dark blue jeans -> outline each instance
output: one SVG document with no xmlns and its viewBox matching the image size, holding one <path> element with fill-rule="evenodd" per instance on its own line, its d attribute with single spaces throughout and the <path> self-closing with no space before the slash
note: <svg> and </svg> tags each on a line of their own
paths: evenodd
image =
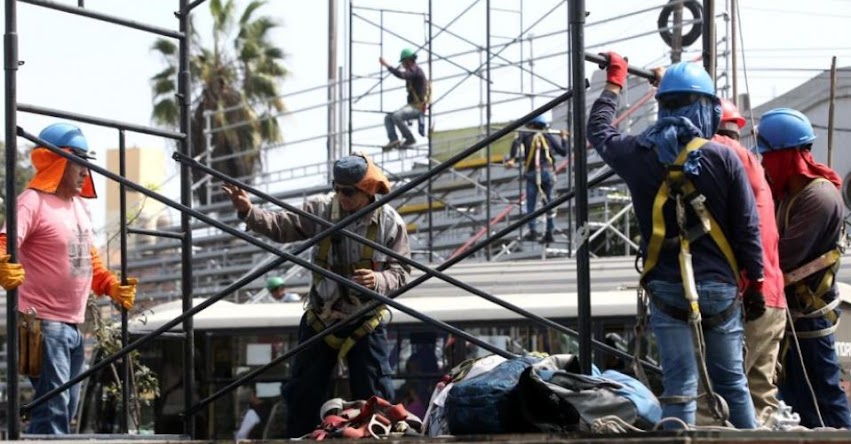
<svg viewBox="0 0 851 444">
<path fill-rule="evenodd" d="M 288 425 L 287 429 L 289 437 L 299 437 L 312 432 L 321 421 L 319 415 L 322 404 L 330 398 L 329 385 L 333 370 L 338 360 L 338 350 L 329 347 L 323 339 L 294 357 L 291 379 L 283 393 L 288 405 Z M 352 400 L 367 399 L 375 395 L 391 401 L 394 396 L 394 390 L 390 376 L 392 372 L 389 362 L 389 354 L 385 328 L 380 324 L 373 332 L 357 341 L 346 356 Z M 299 329 L 299 344 L 316 335 L 315 330 L 307 324 L 306 315 L 302 317 Z M 351 327 L 346 327 L 336 335 L 346 337 L 361 324 L 357 323 Z"/>
<path fill-rule="evenodd" d="M 77 327 L 62 322 L 41 320 L 41 327 L 43 342 L 41 374 L 39 378 L 30 378 L 35 390 L 35 398 L 38 398 L 68 381 L 80 373 L 84 362 L 84 350 L 82 336 Z M 27 432 L 31 434 L 70 434 L 70 423 L 75 413 L 79 398 L 80 385 L 76 384 L 71 389 L 56 395 L 35 407 L 31 412 L 32 418 Z"/>
<path fill-rule="evenodd" d="M 531 170 L 525 173 L 526 179 L 526 200 L 527 214 L 535 211 L 538 195 L 538 190 L 536 174 L 536 170 Z M 541 191 L 543 191 L 545 203 L 551 202 L 553 198 L 554 180 L 554 174 L 552 170 L 541 170 Z M 551 233 L 554 229 L 554 225 L 555 211 L 553 210 L 546 213 L 546 231 Z M 528 227 L 530 231 L 536 231 L 537 222 L 537 218 L 533 218 L 528 223 Z"/>
<path fill-rule="evenodd" d="M 778 386 L 780 397 L 801 416 L 801 425 L 809 428 L 822 427 L 813 404 L 813 396 L 817 401 L 817 406 L 826 427 L 851 428 L 851 413 L 846 395 L 840 385 L 841 371 L 835 349 L 835 336 L 831 334 L 820 338 L 798 339 L 800 346 L 800 354 L 792 337 L 787 337 L 789 344 L 783 363 L 784 372 Z M 798 319 L 794 324 L 796 332 L 814 331 L 829 327 L 831 322 L 822 317 L 814 319 Z M 814 393 L 810 393 L 801 364 L 802 359 Z M 840 310 L 836 310 L 838 316 Z"/>
</svg>

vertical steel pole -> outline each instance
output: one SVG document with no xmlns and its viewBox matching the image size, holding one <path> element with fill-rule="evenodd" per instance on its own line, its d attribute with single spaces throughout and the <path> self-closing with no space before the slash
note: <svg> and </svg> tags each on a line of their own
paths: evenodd
<svg viewBox="0 0 851 444">
<path fill-rule="evenodd" d="M 17 158 L 17 138 L 16 134 L 17 120 L 16 110 L 17 94 L 16 78 L 18 66 L 18 45 L 16 25 L 17 14 L 16 10 L 17 0 L 5 0 L 4 64 L 5 74 L 5 163 L 6 173 L 5 182 L 7 242 L 7 253 L 10 257 L 9 262 L 17 262 L 17 220 L 15 178 Z M 14 440 L 20 439 L 20 413 L 18 376 L 18 332 L 17 327 L 18 291 L 14 289 L 7 292 L 6 311 L 7 349 L 7 439 Z"/>
<path fill-rule="evenodd" d="M 490 0 L 486 0 L 486 70 L 487 74 L 486 93 L 486 137 L 490 137 L 491 133 L 491 55 L 491 4 Z M 491 233 L 491 144 L 487 144 L 486 149 L 486 220 L 488 237 Z M 491 247 L 489 243 L 486 247 L 486 260 L 490 262 L 492 254 Z"/>
<path fill-rule="evenodd" d="M 328 77 L 327 96 L 328 103 L 327 114 L 327 156 L 326 165 L 327 179 L 330 184 L 332 177 L 332 163 L 337 156 L 336 138 L 335 111 L 337 60 L 337 0 L 328 0 L 328 64 L 327 73 Z"/>
<path fill-rule="evenodd" d="M 433 191 L 432 186 L 433 182 L 431 177 L 429 177 L 428 184 L 428 257 L 429 263 L 434 263 L 433 238 L 433 226 L 432 201 Z M 433 2 L 430 0 L 428 2 L 428 75 L 427 83 L 431 81 L 433 75 L 432 64 L 433 14 Z M 428 154 L 427 163 L 431 170 L 431 164 L 434 153 L 431 135 L 432 121 L 432 115 L 431 104 L 427 103 L 428 109 L 426 134 L 428 139 Z"/>
<path fill-rule="evenodd" d="M 584 47 L 585 4 L 584 0 L 574 0 L 569 3 L 569 23 L 571 30 L 571 41 L 570 48 L 572 56 L 574 93 L 573 98 L 573 143 L 575 158 L 576 198 L 576 221 L 581 233 L 588 231 L 588 202 L 586 137 L 585 118 L 586 111 L 585 104 L 586 93 L 585 82 Z M 579 355 L 583 373 L 591 374 L 592 355 L 591 342 L 590 265 L 590 257 L 587 238 L 584 234 L 579 239 L 577 253 L 578 309 Z"/>
<path fill-rule="evenodd" d="M 352 123 L 353 113 L 352 111 L 353 101 L 352 101 L 354 89 L 352 81 L 353 79 L 353 66 L 352 68 L 353 57 L 352 53 L 353 47 L 353 14 L 352 9 L 353 5 L 353 1 L 349 0 L 348 11 L 348 52 L 347 56 L 348 60 L 348 114 L 347 131 L 349 151 L 351 154 L 352 150 L 352 138 L 353 132 Z"/>
<path fill-rule="evenodd" d="M 832 56 L 832 60 L 830 74 L 830 90 L 829 99 L 828 122 L 827 162 L 829 167 L 833 169 L 834 130 L 835 114 L 835 100 L 837 80 L 836 78 L 837 70 L 836 64 L 837 60 L 836 56 Z"/>
<path fill-rule="evenodd" d="M 120 268 L 122 285 L 127 285 L 127 213 L 126 186 L 122 183 L 120 187 L 119 201 L 120 213 Z M 130 373 L 130 354 L 122 358 L 121 370 L 122 374 L 122 417 L 120 422 L 121 432 L 126 434 L 130 431 L 128 422 L 130 406 L 130 384 L 131 380 Z M 126 151 L 125 132 L 122 128 L 119 132 L 119 175 L 126 178 Z M 121 345 L 123 349 L 129 344 L 128 323 L 128 311 L 121 306 Z"/>
<path fill-rule="evenodd" d="M 737 28 L 738 24 L 736 0 L 730 0 L 731 33 L 730 31 L 732 63 L 732 95 L 731 99 L 734 104 L 738 106 L 738 92 L 737 69 L 737 37 Z"/>
<path fill-rule="evenodd" d="M 704 66 L 706 70 L 710 75 L 714 83 L 716 79 L 716 50 L 715 27 L 715 20 L 714 15 L 715 13 L 714 0 L 704 0 L 703 5 L 703 37 L 702 41 L 703 45 L 703 49 L 702 53 Z"/>
<path fill-rule="evenodd" d="M 180 153 L 192 157 L 192 145 L 190 125 L 191 106 L 190 69 L 190 16 L 187 8 L 189 0 L 179 0 L 179 29 L 184 37 L 180 39 L 179 49 L 178 101 L 180 105 L 180 131 L 186 136 L 179 144 Z M 192 241 L 191 218 L 187 213 L 181 212 L 181 229 L 183 236 L 181 248 L 182 287 L 182 307 L 184 312 L 191 310 L 193 305 L 192 258 Z M 184 395 L 184 409 L 192 409 L 194 398 L 195 361 L 194 356 L 194 325 L 192 317 L 188 317 L 183 321 L 184 341 L 183 383 Z M 181 204 L 192 208 L 191 171 L 187 165 L 181 165 Z M 195 415 L 188 415 L 184 418 L 184 434 L 191 438 L 195 438 Z"/>
</svg>

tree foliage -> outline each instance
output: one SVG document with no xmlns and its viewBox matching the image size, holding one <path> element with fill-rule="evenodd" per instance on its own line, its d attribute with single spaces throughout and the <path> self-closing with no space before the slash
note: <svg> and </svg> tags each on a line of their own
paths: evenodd
<svg viewBox="0 0 851 444">
<path fill-rule="evenodd" d="M 190 128 L 192 140 L 192 155 L 204 163 L 208 142 L 204 132 L 209 114 L 214 132 L 212 136 L 211 167 L 230 176 L 245 179 L 252 178 L 262 167 L 259 149 L 264 143 L 279 142 L 283 139 L 275 116 L 284 111 L 284 104 L 280 97 L 279 86 L 288 73 L 282 62 L 286 54 L 270 40 L 271 31 L 281 25 L 271 17 L 258 15 L 266 1 L 251 1 L 238 15 L 235 0 L 209 0 L 209 8 L 213 20 L 211 46 L 206 47 L 201 44 L 201 36 L 193 25 L 191 35 L 190 74 L 193 87 L 191 101 Z M 151 78 L 154 106 L 152 114 L 154 122 L 172 128 L 179 126 L 179 102 L 176 98 L 178 69 L 178 48 L 174 42 L 159 38 L 151 48 L 164 59 L 165 68 Z M 208 201 L 205 187 L 199 187 L 196 195 L 203 204 Z M 204 177 L 196 171 L 193 176 L 196 182 Z"/>
</svg>

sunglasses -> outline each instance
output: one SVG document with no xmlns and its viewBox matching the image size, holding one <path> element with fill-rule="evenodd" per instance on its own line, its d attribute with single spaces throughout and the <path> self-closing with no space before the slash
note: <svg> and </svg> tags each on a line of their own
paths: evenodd
<svg viewBox="0 0 851 444">
<path fill-rule="evenodd" d="M 660 97 L 658 100 L 660 107 L 669 110 L 674 110 L 691 105 L 701 99 L 701 95 L 697 94 L 672 94 Z"/>
<path fill-rule="evenodd" d="M 337 193 L 349 198 L 355 196 L 359 191 L 357 188 L 349 186 L 340 186 L 334 185 L 334 191 Z"/>
</svg>

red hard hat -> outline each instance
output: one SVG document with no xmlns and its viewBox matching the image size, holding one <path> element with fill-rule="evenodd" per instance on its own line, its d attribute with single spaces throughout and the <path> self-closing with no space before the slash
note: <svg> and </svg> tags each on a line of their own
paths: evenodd
<svg viewBox="0 0 851 444">
<path fill-rule="evenodd" d="M 746 123 L 746 121 L 734 103 L 727 99 L 721 98 L 722 113 L 721 122 L 734 122 L 738 127 L 740 129 L 744 127 Z"/>
</svg>

